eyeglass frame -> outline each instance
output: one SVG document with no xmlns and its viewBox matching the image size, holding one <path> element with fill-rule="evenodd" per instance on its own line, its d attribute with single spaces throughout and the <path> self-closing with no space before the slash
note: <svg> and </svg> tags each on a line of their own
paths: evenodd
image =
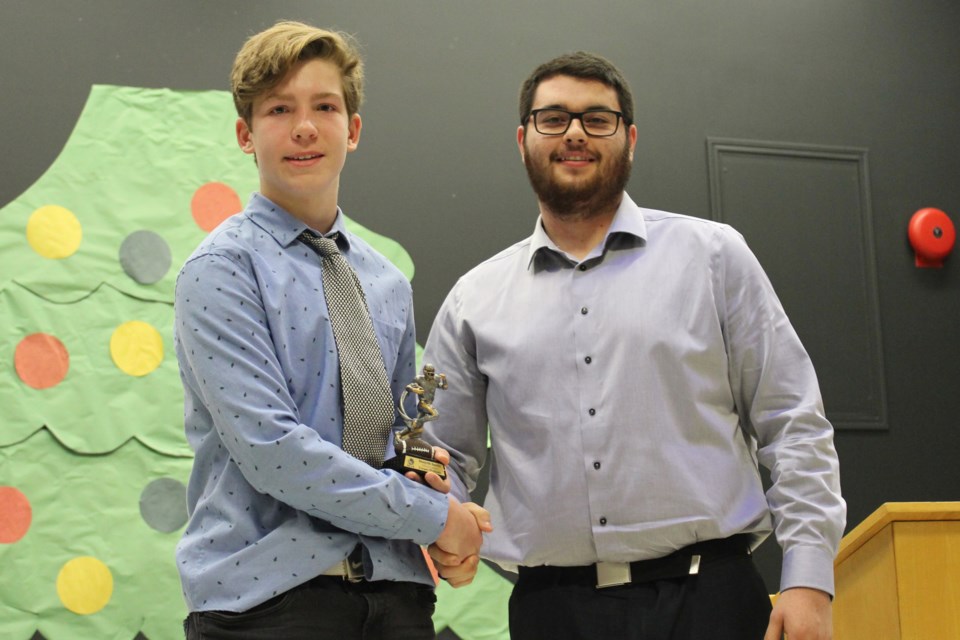
<svg viewBox="0 0 960 640">
<path fill-rule="evenodd" d="M 610 137 L 616 135 L 619 130 L 619 124 L 621 120 L 628 124 L 622 112 L 610 109 L 592 109 L 581 112 L 575 112 L 560 108 L 554 107 L 546 107 L 548 108 L 532 109 L 526 119 L 532 120 L 535 130 L 540 134 L 546 136 L 554 136 L 566 134 L 570 126 L 574 120 L 579 120 L 583 131 L 587 135 L 591 137 Z M 565 129 L 563 131 L 555 133 L 544 133 L 538 128 L 536 114 L 545 111 L 555 111 L 568 114 L 570 118 Z M 594 134 L 589 132 L 583 120 L 583 116 L 591 113 L 608 113 L 613 114 L 617 117 L 615 129 L 610 134 Z"/>
</svg>

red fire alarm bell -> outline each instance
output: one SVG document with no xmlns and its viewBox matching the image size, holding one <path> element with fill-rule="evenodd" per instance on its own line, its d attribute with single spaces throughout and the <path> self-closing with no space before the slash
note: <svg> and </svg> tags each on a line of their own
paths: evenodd
<svg viewBox="0 0 960 640">
<path fill-rule="evenodd" d="M 908 232 L 909 241 L 915 252 L 915 266 L 939 268 L 943 266 L 943 261 L 952 251 L 956 237 L 954 225 L 945 212 L 935 208 L 924 208 L 915 212 L 909 223 Z"/>
</svg>

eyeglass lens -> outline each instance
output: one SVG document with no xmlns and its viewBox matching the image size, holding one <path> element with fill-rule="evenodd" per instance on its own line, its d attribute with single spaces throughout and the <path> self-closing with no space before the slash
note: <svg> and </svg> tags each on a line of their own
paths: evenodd
<svg viewBox="0 0 960 640">
<path fill-rule="evenodd" d="M 534 121 L 536 128 L 541 134 L 552 135 L 561 134 L 566 132 L 574 118 L 579 119 L 586 133 L 598 136 L 607 136 L 616 133 L 619 121 L 619 116 L 617 112 L 603 110 L 591 111 L 580 114 L 557 109 L 536 110 Z"/>
</svg>

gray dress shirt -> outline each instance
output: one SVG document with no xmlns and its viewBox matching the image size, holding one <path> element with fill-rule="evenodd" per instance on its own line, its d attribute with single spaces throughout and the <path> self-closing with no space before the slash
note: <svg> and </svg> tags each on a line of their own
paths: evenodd
<svg viewBox="0 0 960 640">
<path fill-rule="evenodd" d="M 429 335 L 424 358 L 449 378 L 449 387 L 434 403 L 441 417 L 427 426 L 428 438 L 452 451 L 454 494 L 465 499 L 487 457 L 488 427 L 492 451 L 490 488 L 485 503 L 496 528 L 485 539 L 483 555 L 505 567 L 548 565 L 573 566 L 605 561 L 622 562 L 658 557 L 695 542 L 749 532 L 757 545 L 774 529 L 784 554 L 781 588 L 807 586 L 833 593 L 833 561 L 845 524 L 832 426 L 825 417 L 814 369 L 760 265 L 739 234 L 727 225 L 692 217 L 640 208 L 625 194 L 604 242 L 580 262 L 555 247 L 538 221 L 533 235 L 480 264 L 461 278 L 446 298 Z M 758 464 L 770 470 L 773 487 L 764 495 Z"/>
</svg>

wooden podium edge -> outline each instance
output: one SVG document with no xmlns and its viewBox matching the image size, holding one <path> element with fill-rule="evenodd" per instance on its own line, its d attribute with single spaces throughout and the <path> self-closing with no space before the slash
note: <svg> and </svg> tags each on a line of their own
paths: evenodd
<svg viewBox="0 0 960 640">
<path fill-rule="evenodd" d="M 881 506 L 846 535 L 842 538 L 834 565 L 836 567 L 890 523 L 901 521 L 943 521 L 960 520 L 960 502 L 887 502 Z"/>
</svg>

